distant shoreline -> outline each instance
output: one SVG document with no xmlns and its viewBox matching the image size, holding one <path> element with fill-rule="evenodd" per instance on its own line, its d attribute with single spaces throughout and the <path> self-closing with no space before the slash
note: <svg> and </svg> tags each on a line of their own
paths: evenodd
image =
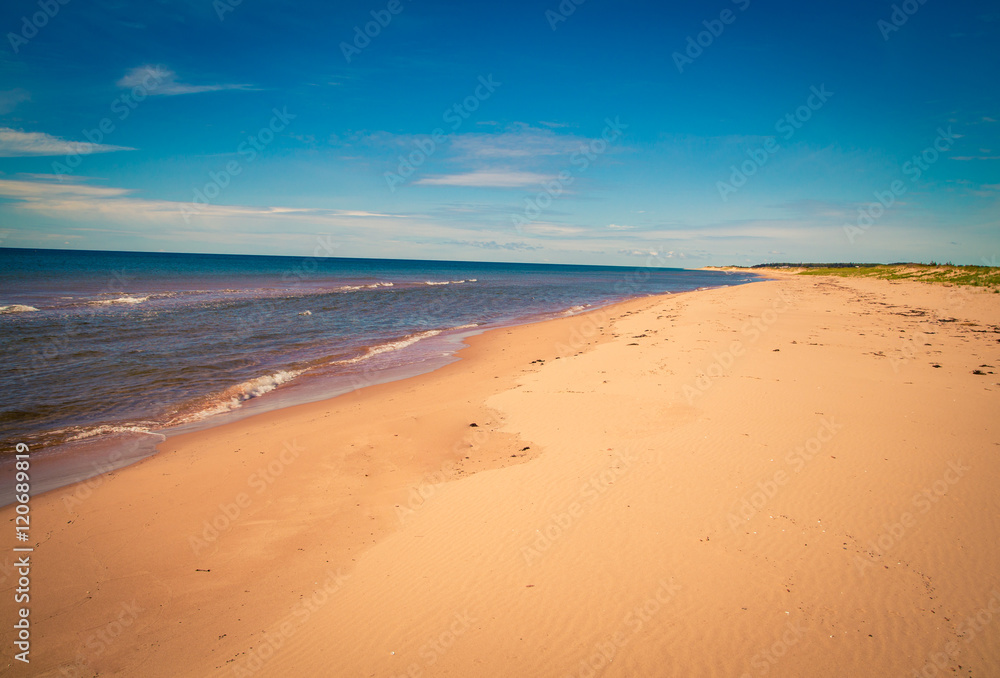
<svg viewBox="0 0 1000 678">
<path fill-rule="evenodd" d="M 700 269 L 710 271 L 738 271 L 814 275 L 825 275 L 845 277 L 863 277 L 896 280 L 908 279 L 923 282 L 973 286 L 1000 289 L 1000 267 L 992 266 L 906 263 L 881 264 L 831 263 L 775 263 L 746 266 L 707 266 Z"/>
</svg>

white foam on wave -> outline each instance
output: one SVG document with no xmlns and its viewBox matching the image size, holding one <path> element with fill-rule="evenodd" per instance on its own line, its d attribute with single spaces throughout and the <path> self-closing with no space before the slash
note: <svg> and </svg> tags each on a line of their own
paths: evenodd
<svg viewBox="0 0 1000 678">
<path fill-rule="evenodd" d="M 10 305 L 0 306 L 0 313 L 10 313 L 33 312 L 39 311 L 33 306 L 17 304 Z"/>
<path fill-rule="evenodd" d="M 389 282 L 377 282 L 377 283 L 361 285 L 349 285 L 336 288 L 336 291 L 353 291 L 365 289 L 376 289 L 380 288 L 393 287 L 395 283 Z"/>
<path fill-rule="evenodd" d="M 247 381 L 228 388 L 213 399 L 214 404 L 181 419 L 179 423 L 203 419 L 210 416 L 227 412 L 234 410 L 241 406 L 243 402 L 261 396 L 290 381 L 302 374 L 304 370 L 284 370 L 268 375 L 264 375 Z"/>
<path fill-rule="evenodd" d="M 71 442 L 99 436 L 130 433 L 150 435 L 165 439 L 163 434 L 153 432 L 144 427 L 129 425 L 101 425 L 94 428 L 85 430 L 77 434 L 67 438 L 67 442 Z"/>
<path fill-rule="evenodd" d="M 125 304 L 138 304 L 147 301 L 151 296 L 124 296 L 112 299 L 91 301 L 87 302 L 90 305 L 102 305 Z"/>
<path fill-rule="evenodd" d="M 340 365 L 355 364 L 371 358 L 380 354 L 401 349 L 411 345 L 423 339 L 435 336 L 440 334 L 441 330 L 430 330 L 406 336 L 402 339 L 370 347 L 367 350 L 363 355 L 350 359 L 334 361 L 329 364 L 333 365 Z"/>
<path fill-rule="evenodd" d="M 461 284 L 469 282 L 477 282 L 477 279 L 465 279 L 461 280 L 441 281 L 425 281 L 424 284 L 433 286 L 438 285 Z"/>
</svg>

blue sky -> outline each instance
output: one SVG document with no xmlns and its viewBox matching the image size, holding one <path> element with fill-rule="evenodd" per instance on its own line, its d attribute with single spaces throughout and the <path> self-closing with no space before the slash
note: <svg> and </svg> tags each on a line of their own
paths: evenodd
<svg viewBox="0 0 1000 678">
<path fill-rule="evenodd" d="M 207 0 L 149 3 L 9 0 L 0 13 L 0 246 L 309 255 L 318 248 L 342 256 L 630 265 L 649 258 L 674 266 L 781 261 L 947 261 L 997 265 L 1000 251 L 1000 5 L 984 1 L 833 2 L 787 3 L 741 0 L 687 3 L 582 1 L 478 3 L 395 0 L 281 3 L 268 0 Z"/>
</svg>

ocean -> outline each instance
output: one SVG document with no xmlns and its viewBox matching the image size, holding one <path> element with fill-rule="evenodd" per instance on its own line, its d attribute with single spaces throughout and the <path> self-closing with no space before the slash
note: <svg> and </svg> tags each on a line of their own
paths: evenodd
<svg viewBox="0 0 1000 678">
<path fill-rule="evenodd" d="M 581 312 L 630 297 L 744 283 L 759 279 L 751 274 L 673 269 L 370 259 L 15 249 L 0 248 L 0 344 L 4 365 L 4 386 L 0 391 L 0 433 L 6 442 L 0 455 L 10 457 L 15 442 L 27 443 L 35 454 L 82 455 L 92 451 L 127 450 L 116 456 L 130 460 L 149 454 L 166 433 L 204 427 L 263 410 L 330 397 L 370 384 L 423 372 L 451 361 L 463 338 L 486 329 Z"/>
</svg>

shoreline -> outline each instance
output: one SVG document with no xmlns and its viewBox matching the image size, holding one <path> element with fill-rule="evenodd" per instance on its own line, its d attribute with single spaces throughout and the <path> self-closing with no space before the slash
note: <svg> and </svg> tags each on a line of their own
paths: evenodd
<svg viewBox="0 0 1000 678">
<path fill-rule="evenodd" d="M 449 345 L 448 351 L 439 356 L 376 369 L 365 368 L 360 374 L 316 376 L 308 385 L 291 382 L 286 386 L 246 400 L 232 410 L 185 422 L 113 439 L 102 436 L 77 442 L 67 442 L 35 452 L 33 486 L 39 494 L 64 488 L 140 462 L 159 453 L 161 446 L 174 437 L 203 431 L 267 413 L 329 400 L 372 386 L 404 380 L 430 373 L 461 359 L 458 354 L 468 346 L 466 339 L 484 333 L 583 315 L 630 301 L 658 295 L 642 295 L 612 301 L 571 313 L 578 306 L 526 316 L 509 323 L 471 328 L 459 327 L 442 330 L 429 340 Z M 13 458 L 0 459 L 0 483 L 4 484 L 0 497 L 0 508 L 14 504 L 13 479 Z M 699 291 L 703 288 L 662 294 L 667 295 Z"/>
<path fill-rule="evenodd" d="M 530 444 L 499 430 L 501 425 L 488 407 L 469 404 L 462 394 L 483 385 L 482 399 L 512 386 L 522 370 L 536 369 L 538 356 L 555 361 L 556 344 L 578 355 L 596 342 L 594 317 L 605 320 L 613 308 L 624 312 L 658 297 L 641 296 L 565 317 L 491 329 L 466 339 L 453 362 L 426 373 L 370 386 L 328 399 L 270 410 L 239 420 L 173 436 L 158 444 L 156 452 L 131 464 L 32 497 L 32 520 L 43 525 L 59 524 L 60 541 L 76 555 L 50 561 L 48 586 L 58 591 L 75 588 L 80 572 L 74 559 L 110 547 L 114 552 L 126 547 L 133 535 L 110 546 L 102 535 L 110 522 L 132 522 L 118 508 L 142 503 L 153 516 L 170 507 L 170 521 L 160 521 L 153 536 L 147 533 L 150 523 L 144 521 L 142 539 L 169 545 L 170 560 L 188 564 L 178 584 L 169 584 L 165 591 L 201 587 L 200 578 L 214 567 L 200 567 L 205 559 L 231 558 L 235 542 L 246 540 L 239 532 L 258 523 L 257 513 L 272 511 L 276 493 L 293 491 L 293 486 L 308 484 L 315 474 L 299 460 L 316 451 L 317 443 L 304 448 L 300 437 L 267 435 L 277 426 L 299 428 L 330 416 L 331 407 L 340 408 L 339 430 L 348 428 L 371 449 L 370 424 L 354 424 L 358 418 L 373 424 L 388 404 L 407 397 L 403 413 L 423 409 L 422 422 L 433 419 L 429 432 L 413 425 L 408 414 L 395 414 L 394 433 L 378 434 L 378 447 L 385 449 L 401 435 L 411 444 L 428 433 L 418 457 L 408 448 L 375 460 L 364 449 L 365 463 L 377 466 L 362 477 L 372 481 L 355 507 L 363 513 L 333 516 L 339 526 L 349 533 L 335 543 L 340 557 L 335 567 L 324 557 L 324 574 L 350 571 L 355 553 L 396 531 L 448 483 L 482 471 L 526 462 L 536 455 Z M 126 584 L 101 597 L 97 580 L 78 591 L 69 610 L 56 600 L 47 601 L 55 625 L 42 638 L 57 660 L 46 667 L 55 675 L 64 670 L 85 674 L 100 667 L 105 653 L 90 653 L 85 643 L 76 642 L 76 628 L 100 629 L 127 607 L 144 612 L 162 607 L 155 599 L 164 589 L 149 591 L 144 577 L 122 576 Z M 437 413 L 438 405 L 424 403 L 419 390 L 456 382 L 446 389 L 460 412 Z M 253 438 L 254 453 L 236 460 L 220 452 L 233 439 Z M 177 571 L 178 567 L 135 552 L 147 573 Z M 357 493 L 360 474 L 352 467 L 348 476 L 334 481 L 341 492 Z M 135 642 L 145 645 L 144 615 L 137 613 Z M 543 351 L 524 347 L 525 339 L 542 337 Z M 180 485 L 162 480 L 180 471 L 187 480 Z M 511 337 L 520 349 L 517 356 L 504 355 Z M 274 614 L 285 605 L 269 597 L 266 606 Z M 214 613 L 234 622 L 226 603 Z M 233 490 L 221 493 L 213 488 L 220 479 Z M 282 520 L 266 519 L 266 523 L 301 522 L 289 516 Z M 178 603 L 183 609 L 196 602 L 189 597 Z M 45 552 L 40 543 L 33 558 L 41 559 Z M 667 299 L 696 292 L 660 294 Z M 0 511 L 13 514 L 14 505 L 6 505 Z M 303 583 L 313 576 L 298 570 Z M 74 610 L 83 601 L 88 612 Z M 102 581 L 106 573 L 89 575 Z M 369 416 L 351 416 L 360 409 Z M 203 675 L 201 666 L 189 675 Z M 342 454 L 341 464 L 354 455 Z M 185 498 L 179 505 L 175 491 Z M 0 576 L 4 588 L 11 581 Z M 130 558 L 126 569 L 137 566 Z M 346 509 L 341 500 L 335 509 Z"/>
<path fill-rule="evenodd" d="M 861 667 L 896 675 L 922 668 L 930 652 L 957 641 L 959 663 L 987 674 L 998 666 L 1000 623 L 961 636 L 941 619 L 976 615 L 1000 584 L 992 565 L 1000 558 L 996 399 L 999 359 L 1000 306 L 985 294 L 879 281 L 791 277 L 759 284 L 638 298 L 564 318 L 494 330 L 472 337 L 458 361 L 425 374 L 171 438 L 161 453 L 102 477 L 79 496 L 68 488 L 31 498 L 37 564 L 32 616 L 39 670 L 158 676 L 314 675 L 335 658 L 344 674 L 576 675 L 587 670 L 611 676 L 670 670 L 695 675 L 763 675 L 760 665 L 781 674 L 843 675 Z M 117 621 L 115 637 L 99 645 L 87 643 Z M 767 650 L 784 637 L 781 656 Z"/>
</svg>

